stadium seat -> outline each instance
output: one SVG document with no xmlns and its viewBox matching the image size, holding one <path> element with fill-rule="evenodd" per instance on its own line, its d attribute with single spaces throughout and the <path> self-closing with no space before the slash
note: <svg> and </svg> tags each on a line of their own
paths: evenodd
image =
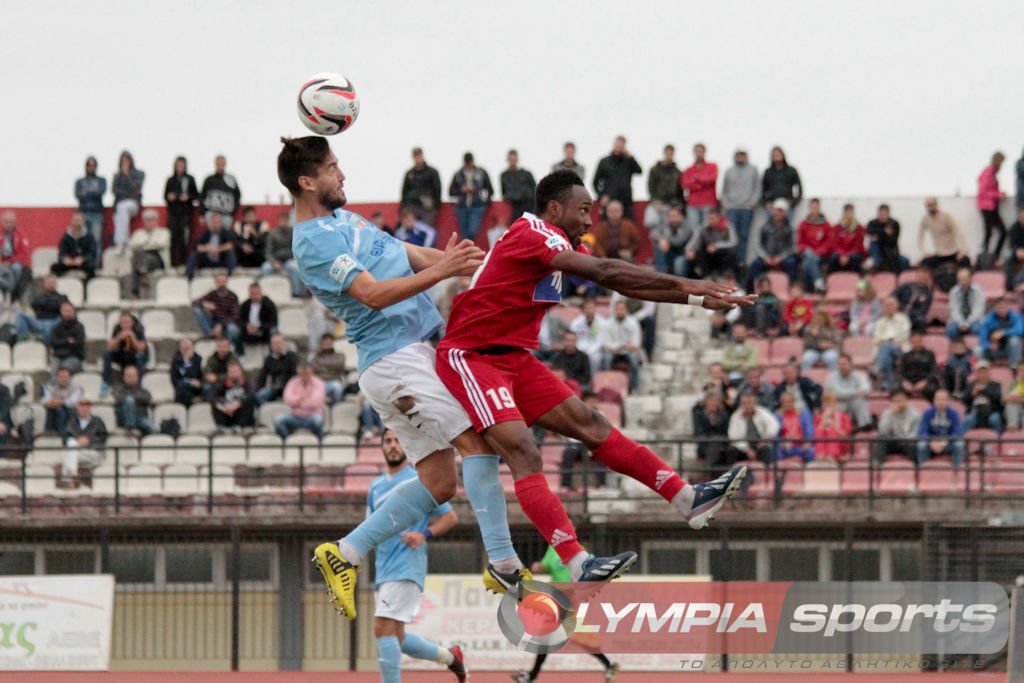
<svg viewBox="0 0 1024 683">
<path fill-rule="evenodd" d="M 172 436 L 164 434 L 152 434 L 144 436 L 140 441 L 139 448 L 139 459 L 140 463 L 158 466 L 168 465 L 174 463 L 176 459 L 175 442 Z"/>
<path fill-rule="evenodd" d="M 284 308 L 279 310 L 278 331 L 286 337 L 300 338 L 304 340 L 308 337 L 309 331 L 309 324 L 305 311 L 300 308 Z"/>
<path fill-rule="evenodd" d="M 1004 457 L 1008 457 L 1012 458 L 1024 456 L 1024 430 L 1006 430 L 1002 435 L 1000 445 L 1000 455 Z"/>
<path fill-rule="evenodd" d="M 878 272 L 869 276 L 868 279 L 876 293 L 876 295 L 879 299 L 883 299 L 889 296 L 896 287 L 897 279 L 895 274 L 888 272 Z"/>
<path fill-rule="evenodd" d="M 123 491 L 127 496 L 138 497 L 158 495 L 162 492 L 162 477 L 160 468 L 154 465 L 142 463 L 129 468 Z"/>
<path fill-rule="evenodd" d="M 95 403 L 100 400 L 100 392 L 103 382 L 100 374 L 92 372 L 80 372 L 74 376 L 73 382 L 80 386 L 84 396 Z M 115 425 L 107 424 L 108 430 Z"/>
<path fill-rule="evenodd" d="M 235 485 L 235 474 L 233 468 L 224 464 L 214 464 L 212 472 L 212 480 L 213 492 L 215 496 L 236 493 L 240 493 Z M 207 465 L 198 467 L 198 492 L 203 495 L 208 494 L 210 484 L 209 477 L 210 470 Z M 249 493 L 258 492 L 260 488 L 250 487 L 255 490 L 244 492 Z"/>
<path fill-rule="evenodd" d="M 4 374 L 0 379 L 0 383 L 7 387 L 9 391 L 13 392 L 15 387 L 20 383 L 24 383 L 27 393 L 20 399 L 19 403 L 30 403 L 36 398 L 35 389 L 35 384 L 31 375 L 18 372 L 9 372 Z"/>
<path fill-rule="evenodd" d="M 918 475 L 918 491 L 924 494 L 943 495 L 965 493 L 965 472 L 963 467 L 954 469 L 951 458 L 945 457 L 930 460 L 921 465 Z"/>
<path fill-rule="evenodd" d="M 77 308 L 82 307 L 84 300 L 84 294 L 85 290 L 82 279 L 75 277 L 60 277 L 58 280 L 57 291 L 65 295 L 72 304 Z"/>
<path fill-rule="evenodd" d="M 923 415 L 925 411 L 932 405 L 926 400 L 921 398 L 910 398 L 907 404 L 920 414 Z M 961 418 L 963 414 L 961 410 Z"/>
<path fill-rule="evenodd" d="M 229 290 L 235 293 L 238 298 L 240 303 L 249 299 L 249 286 L 254 282 L 253 278 L 246 276 L 232 275 L 229 279 L 228 286 Z"/>
<path fill-rule="evenodd" d="M 990 368 L 990 376 L 991 380 L 999 383 L 1004 393 L 1009 390 L 1014 378 L 1014 370 L 1008 367 L 998 366 Z"/>
<path fill-rule="evenodd" d="M 187 280 L 183 277 L 171 276 L 165 276 L 156 281 L 154 298 L 162 307 L 185 306 L 189 305 L 192 299 L 189 298 L 189 285 Z"/>
<path fill-rule="evenodd" d="M 843 464 L 841 471 L 841 490 L 844 495 L 867 495 L 871 489 L 871 485 L 872 473 L 870 469 L 870 461 L 866 459 L 862 460 L 858 459 Z M 877 485 L 874 488 L 877 494 Z"/>
<path fill-rule="evenodd" d="M 92 494 L 101 497 L 114 497 L 116 488 L 117 487 L 123 495 L 125 483 L 125 467 L 115 470 L 113 463 L 104 463 L 93 470 L 92 477 Z M 117 472 L 117 478 L 120 481 L 115 481 L 115 472 Z"/>
<path fill-rule="evenodd" d="M 196 339 L 194 342 L 194 350 L 196 354 L 205 360 L 215 353 L 216 343 L 214 339 L 207 339 Z"/>
<path fill-rule="evenodd" d="M 858 274 L 850 272 L 836 272 L 828 276 L 826 282 L 826 300 L 830 302 L 837 302 L 848 303 L 853 300 L 856 290 L 856 285 L 860 278 Z"/>
<path fill-rule="evenodd" d="M 186 434 L 179 437 L 175 444 L 175 462 L 196 465 L 208 464 L 210 455 L 210 441 L 206 436 L 193 434 Z M 220 461 L 216 458 L 217 454 L 214 453 L 215 461 Z"/>
<path fill-rule="evenodd" d="M 121 304 L 121 295 L 120 284 L 118 280 L 112 278 L 96 277 L 89 281 L 86 286 L 86 299 L 90 307 L 119 307 Z"/>
<path fill-rule="evenodd" d="M 761 338 L 748 338 L 746 342 L 758 349 L 758 355 L 759 363 L 763 364 L 767 362 L 770 354 L 771 342 L 769 339 Z"/>
<path fill-rule="evenodd" d="M 800 492 L 808 495 L 839 495 L 841 489 L 840 482 L 840 471 L 837 462 L 831 459 L 810 461 L 804 468 L 803 475 L 803 485 Z"/>
<path fill-rule="evenodd" d="M 778 337 L 772 341 L 770 360 L 771 365 L 779 366 L 784 365 L 794 358 L 799 362 L 804 352 L 804 347 L 803 340 L 798 337 Z"/>
<path fill-rule="evenodd" d="M 347 494 L 359 496 L 365 498 L 372 480 L 381 473 L 381 466 L 364 463 L 359 463 L 347 466 L 344 471 L 343 490 Z"/>
<path fill-rule="evenodd" d="M 780 301 L 784 302 L 788 301 L 789 293 L 789 281 L 786 274 L 777 270 L 769 270 L 764 274 L 771 282 L 771 291 L 778 297 Z"/>
<path fill-rule="evenodd" d="M 174 388 L 172 383 L 168 374 L 163 372 L 147 372 L 142 379 L 141 386 L 150 392 L 153 405 L 174 401 Z"/>
<path fill-rule="evenodd" d="M 744 495 L 750 498 L 774 498 L 775 490 L 774 482 L 770 472 L 767 468 L 765 464 L 759 461 L 752 461 L 749 460 L 738 463 L 747 466 L 748 470 L 747 479 L 751 482 Z"/>
<path fill-rule="evenodd" d="M 999 451 L 999 435 L 995 430 L 986 428 L 975 428 L 966 431 L 964 436 L 967 441 L 967 447 L 968 455 L 973 455 L 977 454 L 986 455 L 996 455 Z"/>
<path fill-rule="evenodd" d="M 35 372 L 49 369 L 47 346 L 38 340 L 27 340 L 16 343 L 13 348 L 12 357 L 12 366 L 17 368 L 19 372 Z"/>
<path fill-rule="evenodd" d="M 930 334 L 924 336 L 922 339 L 923 346 L 927 349 L 931 350 L 934 354 L 937 362 L 940 366 L 948 360 L 950 343 L 948 338 L 944 335 L 940 334 Z"/>
<path fill-rule="evenodd" d="M 581 309 L 575 306 L 563 304 L 556 306 L 549 310 L 567 324 L 571 324 L 581 313 Z"/>
<path fill-rule="evenodd" d="M 27 465 L 25 469 L 24 490 L 27 497 L 34 497 L 55 496 L 57 491 L 54 471 L 52 467 L 45 465 Z"/>
<path fill-rule="evenodd" d="M 12 369 L 12 351 L 10 346 L 6 344 L 2 344 L 0 347 L 0 372 L 5 372 Z"/>
<path fill-rule="evenodd" d="M 167 467 L 163 474 L 163 487 L 161 493 L 166 497 L 187 497 L 200 493 L 198 475 L 196 466 L 189 464 L 177 463 Z"/>
<path fill-rule="evenodd" d="M 0 499 L 5 499 L 18 497 L 19 499 L 21 495 L 21 490 L 19 486 L 9 481 L 0 481 Z"/>
<path fill-rule="evenodd" d="M 930 307 L 926 315 L 926 319 L 931 325 L 931 321 L 938 321 L 944 325 L 950 320 L 950 310 L 948 301 L 941 301 L 936 298 Z"/>
<path fill-rule="evenodd" d="M 803 486 L 803 476 L 804 460 L 800 457 L 790 457 L 776 462 L 777 472 L 777 479 L 781 486 L 781 493 L 785 496 L 790 496 L 800 491 Z M 769 467 L 769 474 L 772 470 Z"/>
<path fill-rule="evenodd" d="M 291 286 L 289 279 L 287 277 L 279 275 L 262 276 L 259 280 L 264 296 L 270 299 L 279 305 L 290 301 L 292 297 Z M 240 299 L 243 301 L 249 297 L 247 292 L 245 297 Z"/>
<path fill-rule="evenodd" d="M 684 334 L 677 332 L 660 332 L 657 337 L 657 343 L 659 348 L 666 350 L 679 350 L 683 348 L 684 340 Z"/>
<path fill-rule="evenodd" d="M 851 356 L 854 365 L 858 367 L 870 366 L 873 360 L 875 351 L 873 339 L 867 336 L 848 336 L 843 343 L 843 352 Z"/>
<path fill-rule="evenodd" d="M 783 380 L 783 375 L 781 367 L 767 367 L 764 371 L 762 381 L 774 385 L 776 385 Z"/>
<path fill-rule="evenodd" d="M 147 338 L 152 340 L 161 339 L 172 339 L 176 338 L 174 314 L 171 311 L 163 309 L 154 309 L 142 311 L 140 321 L 145 329 Z"/>
<path fill-rule="evenodd" d="M 64 448 L 64 438 L 54 435 L 37 435 L 33 441 L 33 451 L 30 453 L 31 463 L 35 465 L 59 465 L 62 461 L 62 456 Z"/>
<path fill-rule="evenodd" d="M 183 431 L 187 425 L 187 408 L 181 404 L 169 402 L 155 404 L 153 415 L 153 422 L 158 429 L 165 420 L 176 419 Z"/>
<path fill-rule="evenodd" d="M 626 396 L 623 401 L 623 414 L 627 423 L 631 425 L 654 425 L 660 418 L 662 411 L 662 398 L 657 395 Z"/>
<path fill-rule="evenodd" d="M 1004 273 L 1001 271 L 979 271 L 974 274 L 973 283 L 980 287 L 985 294 L 986 300 L 990 302 L 995 300 L 1006 294 L 1006 282 Z"/>
<path fill-rule="evenodd" d="M 597 372 L 592 379 L 592 389 L 595 393 L 599 393 L 603 389 L 611 389 L 618 393 L 620 397 L 626 396 L 628 393 L 629 377 L 627 373 L 621 371 L 611 370 Z"/>
<path fill-rule="evenodd" d="M 135 437 L 115 434 L 108 437 L 106 444 L 106 451 L 108 460 L 113 463 L 115 460 L 115 451 L 117 461 L 121 466 L 132 465 L 138 463 L 140 458 L 139 447 L 139 442 Z"/>
<path fill-rule="evenodd" d="M 897 278 L 897 286 L 904 284 L 912 283 L 916 282 L 917 274 L 917 268 L 911 268 L 901 273 Z"/>
<path fill-rule="evenodd" d="M 359 405 L 353 402 L 345 401 L 340 401 L 330 408 L 330 431 L 348 434 L 354 434 L 358 429 L 360 421 L 360 409 Z"/>
<path fill-rule="evenodd" d="M 342 466 L 352 464 L 356 462 L 356 446 L 354 438 L 349 435 L 329 434 L 325 436 L 321 449 L 321 463 L 325 465 L 335 465 Z"/>
<path fill-rule="evenodd" d="M 986 473 L 987 491 L 999 494 L 1013 493 L 1018 494 L 1024 491 L 1024 463 L 1010 462 L 1002 462 L 998 468 Z"/>
<path fill-rule="evenodd" d="M 77 316 L 85 330 L 87 340 L 108 340 L 110 333 L 106 326 L 106 317 L 102 312 L 93 310 L 79 310 Z"/>
<path fill-rule="evenodd" d="M 247 461 L 248 446 L 245 438 L 239 435 L 229 434 L 214 436 L 211 442 L 214 454 L 214 463 L 221 465 L 244 465 Z"/>
<path fill-rule="evenodd" d="M 280 437 L 275 434 L 256 434 L 249 438 L 248 447 L 248 456 L 247 461 L 250 466 L 261 467 L 278 465 L 282 464 L 282 443 Z"/>
<path fill-rule="evenodd" d="M 193 403 L 188 409 L 188 414 L 187 425 L 182 425 L 183 431 L 193 434 L 210 434 L 216 431 L 217 428 L 212 415 L 212 409 L 209 403 L 201 402 L 199 403 Z"/>
<path fill-rule="evenodd" d="M 602 413 L 613 427 L 618 428 L 622 425 L 622 409 L 619 404 L 611 402 L 599 402 L 597 406 L 598 411 Z"/>
<path fill-rule="evenodd" d="M 35 247 L 32 251 L 31 260 L 32 276 L 35 278 L 41 278 L 48 274 L 52 265 L 57 262 L 58 250 L 56 247 Z"/>
<path fill-rule="evenodd" d="M 382 458 L 379 439 L 372 441 L 364 441 L 357 446 L 357 463 L 378 465 Z"/>
<path fill-rule="evenodd" d="M 879 480 L 877 491 L 884 495 L 902 495 L 913 493 L 916 489 L 915 469 L 914 465 L 904 458 L 896 458 L 885 461 L 882 466 L 879 473 Z"/>
<path fill-rule="evenodd" d="M 200 298 L 210 292 L 215 288 L 213 275 L 197 275 L 188 283 L 189 301 L 193 301 Z"/>
<path fill-rule="evenodd" d="M 335 352 L 344 356 L 346 360 L 346 367 L 351 368 L 356 367 L 358 355 L 357 347 L 346 338 L 340 338 L 335 340 L 334 347 Z"/>
<path fill-rule="evenodd" d="M 258 425 L 271 429 L 274 429 L 274 420 L 277 415 L 284 414 L 291 414 L 291 409 L 281 401 L 271 401 L 260 406 L 258 412 Z"/>
<path fill-rule="evenodd" d="M 92 415 L 102 420 L 107 427 L 109 433 L 117 430 L 117 422 L 114 408 L 112 405 L 98 404 L 93 404 L 91 411 Z"/>
<path fill-rule="evenodd" d="M 824 387 L 826 378 L 830 371 L 825 367 L 813 367 L 807 370 L 803 370 L 801 374 L 816 383 L 820 386 Z"/>
<path fill-rule="evenodd" d="M 132 254 L 129 250 L 119 253 L 118 247 L 109 247 L 102 252 L 100 274 L 107 277 L 122 277 L 131 274 L 131 266 Z"/>
<path fill-rule="evenodd" d="M 284 456 L 284 465 L 299 466 L 301 454 L 303 466 L 319 463 L 320 459 L 320 443 L 316 436 L 310 433 L 299 432 L 289 435 L 285 441 Z"/>
</svg>

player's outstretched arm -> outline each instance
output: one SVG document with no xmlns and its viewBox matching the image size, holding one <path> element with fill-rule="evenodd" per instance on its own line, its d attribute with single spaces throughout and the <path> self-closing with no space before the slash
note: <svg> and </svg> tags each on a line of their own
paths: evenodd
<svg viewBox="0 0 1024 683">
<path fill-rule="evenodd" d="M 445 252 L 440 249 L 404 243 L 410 265 L 413 271 L 417 273 L 435 264 L 441 260 Z M 448 247 L 454 246 L 457 242 L 457 236 L 454 232 L 450 237 L 448 243 Z M 477 257 L 482 259 L 484 255 L 483 250 L 477 249 Z M 469 244 L 475 246 L 473 242 L 469 240 L 463 240 L 460 244 Z M 472 272 L 463 272 L 458 275 L 472 275 Z"/>
</svg>

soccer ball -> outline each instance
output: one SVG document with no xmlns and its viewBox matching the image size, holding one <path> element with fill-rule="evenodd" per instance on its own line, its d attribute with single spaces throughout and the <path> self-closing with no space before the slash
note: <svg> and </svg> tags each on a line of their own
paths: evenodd
<svg viewBox="0 0 1024 683">
<path fill-rule="evenodd" d="M 358 116 L 360 107 L 359 100 L 353 85 L 344 77 L 336 73 L 323 72 L 315 75 L 306 81 L 300 89 L 297 100 L 298 113 L 304 125 L 313 132 L 322 135 L 334 135 L 350 128 Z"/>
</svg>

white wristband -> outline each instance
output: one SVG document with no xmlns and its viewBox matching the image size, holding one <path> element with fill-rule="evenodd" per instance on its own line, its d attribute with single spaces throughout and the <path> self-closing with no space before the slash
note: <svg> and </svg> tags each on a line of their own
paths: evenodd
<svg viewBox="0 0 1024 683">
<path fill-rule="evenodd" d="M 688 295 L 688 304 L 694 306 L 702 307 L 704 299 L 704 296 L 697 296 L 690 294 L 692 295 Z"/>
</svg>

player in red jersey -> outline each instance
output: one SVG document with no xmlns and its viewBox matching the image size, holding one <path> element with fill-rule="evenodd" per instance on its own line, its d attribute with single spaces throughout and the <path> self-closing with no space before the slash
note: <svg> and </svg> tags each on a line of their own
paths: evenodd
<svg viewBox="0 0 1024 683">
<path fill-rule="evenodd" d="M 543 312 L 560 301 L 562 272 L 574 274 L 632 298 L 696 305 L 716 311 L 754 303 L 755 296 L 733 296 L 735 289 L 712 282 L 683 279 L 643 269 L 623 261 L 591 257 L 580 243 L 591 224 L 592 199 L 577 174 L 562 170 L 544 177 L 536 189 L 538 217 L 528 213 L 514 223 L 489 253 L 474 276 L 470 288 L 455 298 L 445 335 L 437 349 L 437 372 L 443 383 L 468 412 L 476 428 L 507 463 L 513 475 L 517 497 L 525 513 L 569 568 L 574 581 L 608 580 L 626 571 L 637 559 L 632 551 L 609 558 L 594 558 L 581 548 L 565 510 L 542 474 L 542 459 L 529 427 L 535 423 L 548 430 L 584 442 L 595 457 L 611 469 L 642 482 L 676 506 L 694 529 L 702 529 L 740 484 L 747 468 L 739 467 L 711 482 L 694 486 L 687 483 L 650 450 L 626 438 L 597 411 L 586 406 L 570 389 L 526 349 L 536 348 Z"/>
</svg>

